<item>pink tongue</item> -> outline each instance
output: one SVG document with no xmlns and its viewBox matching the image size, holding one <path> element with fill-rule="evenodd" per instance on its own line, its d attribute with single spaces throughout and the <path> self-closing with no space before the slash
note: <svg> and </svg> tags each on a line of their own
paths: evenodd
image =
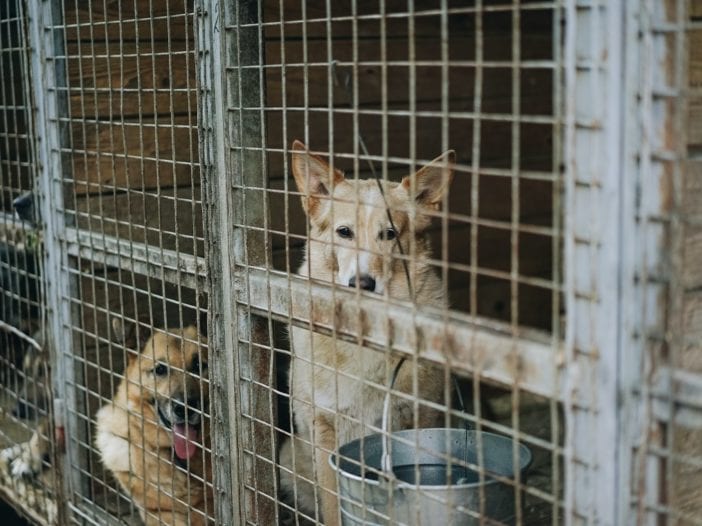
<svg viewBox="0 0 702 526">
<path fill-rule="evenodd" d="M 173 429 L 173 442 L 176 455 L 181 459 L 185 460 L 193 456 L 197 450 L 199 439 L 199 435 L 198 431 L 195 427 L 184 424 L 174 424 Z"/>
</svg>

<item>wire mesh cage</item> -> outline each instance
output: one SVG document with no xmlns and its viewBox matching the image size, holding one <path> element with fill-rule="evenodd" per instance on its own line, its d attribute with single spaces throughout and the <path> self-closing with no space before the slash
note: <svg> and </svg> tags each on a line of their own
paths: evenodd
<svg viewBox="0 0 702 526">
<path fill-rule="evenodd" d="M 35 484 L 26 484 L 26 477 L 44 471 L 61 446 L 54 438 L 49 356 L 51 349 L 43 307 L 43 254 L 38 226 L 39 222 L 35 176 L 36 160 L 33 130 L 33 106 L 30 86 L 25 80 L 30 69 L 24 3 L 12 1 L 4 3 L 0 9 L 0 76 L 4 79 L 0 88 L 0 160 L 0 382 L 2 386 L 0 416 L 0 477 L 2 493 L 23 514 L 38 520 L 55 521 L 57 513 L 55 502 L 58 488 L 56 472 L 49 472 L 38 478 Z"/>
<path fill-rule="evenodd" d="M 205 524 L 213 515 L 209 427 L 209 389 L 207 379 L 207 307 L 196 117 L 193 3 L 76 3 L 60 1 L 27 5 L 27 11 L 10 12 L 3 38 L 17 38 L 16 46 L 7 50 L 7 66 L 16 76 L 3 89 L 23 89 L 26 99 L 7 94 L 5 109 L 18 115 L 7 129 L 5 145 L 14 145 L 3 187 L 5 202 L 32 180 L 35 168 L 40 175 L 39 204 L 43 217 L 37 222 L 46 259 L 42 305 L 51 335 L 51 373 L 41 381 L 55 387 L 43 410 L 56 409 L 65 445 L 50 438 L 49 442 L 63 451 L 55 465 L 39 456 L 39 466 L 24 479 L 10 472 L 9 488 L 19 480 L 31 487 L 47 472 L 59 481 L 62 501 L 53 501 L 53 514 L 42 512 L 39 518 L 48 523 L 64 523 L 71 517 L 102 524 L 105 520 L 152 523 L 179 520 Z M 16 66 L 30 47 L 19 37 L 31 39 L 31 83 L 26 61 L 22 76 Z M 28 305 L 32 296 L 25 289 L 7 290 Z M 11 500 L 30 509 L 35 505 L 20 494 Z M 39 163 L 28 155 L 37 144 Z M 9 364 L 7 369 L 18 377 L 19 365 Z M 19 267 L 13 260 L 5 267 L 15 273 Z M 35 119 L 36 134 L 25 130 Z"/>
<path fill-rule="evenodd" d="M 469 2 L 438 6 L 433 3 L 355 2 L 333 5 L 284 3 L 240 3 L 225 12 L 224 80 L 230 145 L 226 152 L 234 176 L 235 257 L 247 290 L 235 316 L 251 321 L 252 332 L 238 338 L 240 377 L 253 390 L 238 409 L 253 438 L 243 439 L 241 462 L 256 469 L 244 471 L 244 515 L 261 521 L 305 519 L 333 524 L 338 520 L 337 484 L 328 463 L 330 455 L 349 441 L 389 430 L 380 425 L 385 392 L 392 391 L 392 427 L 466 427 L 502 433 L 536 452 L 530 477 L 507 482 L 516 505 L 509 520 L 534 524 L 560 520 L 562 421 L 552 384 L 520 373 L 519 384 L 509 364 L 526 350 L 550 356 L 561 337 L 561 202 L 562 54 L 558 3 Z M 273 370 L 290 367 L 290 381 L 266 387 Z M 276 441 L 280 445 L 280 487 L 271 469 Z M 485 385 L 484 380 L 508 379 L 508 388 Z M 390 388 L 394 367 L 399 367 L 397 388 Z M 290 498 L 276 510 L 281 491 Z M 467 342 L 484 349 L 482 359 Z M 465 513 L 478 518 L 480 508 Z"/>
<path fill-rule="evenodd" d="M 62 324 L 71 345 L 57 359 L 69 373 L 65 378 L 66 416 L 74 424 L 67 443 L 72 466 L 71 500 L 81 513 L 101 521 L 101 514 L 153 522 L 205 524 L 212 515 L 206 324 L 206 290 L 199 275 L 204 258 L 196 118 L 193 4 L 166 1 L 155 3 L 56 4 L 52 13 L 57 39 L 51 58 L 65 68 L 65 79 L 57 78 L 54 88 L 63 108 L 57 119 L 64 131 L 55 151 L 62 161 L 64 235 L 69 247 L 65 267 L 66 290 L 61 293 L 71 320 Z"/>
<path fill-rule="evenodd" d="M 700 524 L 699 227 L 698 39 L 702 9 L 695 0 L 577 1 L 499 0 L 336 2 L 181 0 L 128 1 L 13 0 L 0 8 L 1 355 L 0 492 L 32 521 L 48 524 L 624 524 Z"/>
</svg>

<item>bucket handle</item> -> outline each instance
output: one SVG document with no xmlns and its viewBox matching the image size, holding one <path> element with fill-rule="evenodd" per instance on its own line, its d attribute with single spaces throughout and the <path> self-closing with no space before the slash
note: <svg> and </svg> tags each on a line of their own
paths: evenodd
<svg viewBox="0 0 702 526">
<path fill-rule="evenodd" d="M 391 434 L 389 418 L 391 393 L 402 366 L 407 359 L 403 356 L 395 367 L 390 384 L 390 389 L 385 393 L 381 426 L 382 430 L 382 442 L 381 469 L 382 473 L 387 479 L 394 478 L 394 473 L 392 469 L 392 462 L 390 454 L 390 438 Z M 465 404 L 456 379 L 454 377 L 454 387 L 457 391 L 459 404 L 462 411 L 465 411 Z M 465 433 L 466 445 L 468 441 L 468 427 L 466 422 L 464 431 Z M 465 461 L 467 464 L 467 447 L 465 447 L 464 452 L 466 456 Z"/>
<path fill-rule="evenodd" d="M 390 387 L 385 395 L 384 402 L 382 420 L 382 445 L 381 468 L 384 475 L 389 478 L 394 477 L 390 455 L 389 451 L 390 447 L 390 425 L 389 418 L 391 393 L 400 370 L 406 359 L 402 357 L 395 367 L 391 380 Z"/>
</svg>

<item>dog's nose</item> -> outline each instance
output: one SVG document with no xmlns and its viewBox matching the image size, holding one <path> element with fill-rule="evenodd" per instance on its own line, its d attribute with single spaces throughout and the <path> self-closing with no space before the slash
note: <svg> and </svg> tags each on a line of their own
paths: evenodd
<svg viewBox="0 0 702 526">
<path fill-rule="evenodd" d="M 174 415 L 180 419 L 185 419 L 185 412 L 186 414 L 185 405 L 180 401 L 174 401 L 172 404 L 172 408 Z"/>
<path fill-rule="evenodd" d="M 172 409 L 175 416 L 180 419 L 186 419 L 186 405 L 191 415 L 199 409 L 200 403 L 199 397 L 194 397 L 188 399 L 185 403 L 180 400 L 174 400 L 172 403 Z"/>
<path fill-rule="evenodd" d="M 365 273 L 364 275 L 358 276 L 353 276 L 349 281 L 349 287 L 356 287 L 357 281 L 359 288 L 372 292 L 375 290 L 376 284 L 375 279 Z"/>
</svg>

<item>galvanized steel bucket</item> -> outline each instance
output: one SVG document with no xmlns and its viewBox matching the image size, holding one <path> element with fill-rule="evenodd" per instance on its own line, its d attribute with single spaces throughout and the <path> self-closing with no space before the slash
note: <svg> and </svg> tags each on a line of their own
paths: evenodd
<svg viewBox="0 0 702 526">
<path fill-rule="evenodd" d="M 342 521 L 343 526 L 361 526 L 399 524 L 415 526 L 440 525 L 458 526 L 480 524 L 481 493 L 485 500 L 482 517 L 508 524 L 515 519 L 515 488 L 507 479 L 515 479 L 515 465 L 519 469 L 523 483 L 532 457 L 531 451 L 524 445 L 514 443 L 513 439 L 495 434 L 464 429 L 435 428 L 406 430 L 385 435 L 379 434 L 370 435 L 343 445 L 335 455 L 330 456 L 330 463 L 337 475 Z M 470 467 L 484 467 L 484 477 L 482 485 L 478 472 Z M 482 450 L 481 458 L 477 455 Z"/>
</svg>

